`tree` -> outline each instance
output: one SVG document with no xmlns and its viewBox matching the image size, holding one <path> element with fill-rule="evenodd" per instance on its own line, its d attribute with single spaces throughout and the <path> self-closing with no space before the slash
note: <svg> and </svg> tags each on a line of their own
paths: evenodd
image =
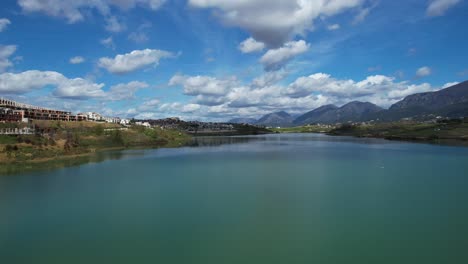
<svg viewBox="0 0 468 264">
<path fill-rule="evenodd" d="M 102 136 L 104 133 L 104 127 L 100 124 L 96 126 L 93 129 L 93 133 L 97 135 L 98 136 Z"/>
<path fill-rule="evenodd" d="M 18 147 L 16 145 L 12 145 L 8 144 L 9 145 L 6 145 L 4 150 L 7 154 L 8 159 L 9 158 L 13 158 L 12 157 L 13 152 L 14 152 L 18 151 Z"/>
</svg>

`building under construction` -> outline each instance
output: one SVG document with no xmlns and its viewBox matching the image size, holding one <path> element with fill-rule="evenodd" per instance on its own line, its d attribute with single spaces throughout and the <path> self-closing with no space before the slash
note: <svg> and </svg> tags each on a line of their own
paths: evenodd
<svg viewBox="0 0 468 264">
<path fill-rule="evenodd" d="M 68 111 L 54 110 L 30 105 L 16 102 L 11 100 L 0 98 L 0 122 L 28 122 L 28 120 L 44 120 L 67 121 L 83 121 L 87 120 L 87 115 L 74 115 Z"/>
</svg>

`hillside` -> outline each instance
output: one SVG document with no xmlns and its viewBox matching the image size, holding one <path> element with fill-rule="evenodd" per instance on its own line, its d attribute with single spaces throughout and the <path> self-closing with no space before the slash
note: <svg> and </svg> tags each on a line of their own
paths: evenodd
<svg viewBox="0 0 468 264">
<path fill-rule="evenodd" d="M 333 111 L 338 109 L 338 107 L 334 105 L 326 105 L 315 109 L 300 116 L 294 120 L 294 124 L 297 125 L 301 125 L 315 123 L 320 123 L 325 117 L 328 112 Z"/>
<path fill-rule="evenodd" d="M 146 147 L 164 147 L 178 146 L 182 145 L 189 141 L 191 137 L 182 131 L 167 129 L 151 129 L 140 126 L 125 127 L 115 124 L 88 122 L 66 122 L 38 120 L 33 121 L 37 135 L 0 135 L 0 164 L 28 162 L 42 162 L 60 159 L 74 158 L 78 156 L 89 155 L 105 150 Z M 1 124 L 0 122 L 0 127 L 9 126 L 25 126 L 20 123 Z"/>
<path fill-rule="evenodd" d="M 297 118 L 294 122 L 294 124 L 299 125 L 318 123 L 335 123 L 354 122 L 367 120 L 370 114 L 374 114 L 383 110 L 382 108 L 374 104 L 367 102 L 363 102 L 353 101 L 339 108 L 333 105 L 328 105 L 320 107 Z"/>
<path fill-rule="evenodd" d="M 363 124 L 346 124 L 333 129 L 326 134 L 330 135 L 363 137 L 378 138 L 383 138 L 393 140 L 418 141 L 422 141 L 443 144 L 468 145 L 468 119 L 450 119 L 440 120 L 437 122 L 423 122 L 405 121 L 381 123 Z"/>
<path fill-rule="evenodd" d="M 407 97 L 391 106 L 388 110 L 373 117 L 383 121 L 395 121 L 404 118 L 408 118 L 424 120 L 436 116 L 442 116 L 452 118 L 464 117 L 468 116 L 468 80 L 459 84 L 434 92 L 419 93 L 407 96 Z"/>
<path fill-rule="evenodd" d="M 434 92 L 419 93 L 407 96 L 407 97 L 391 106 L 389 110 L 394 110 L 409 109 L 419 107 L 430 110 L 438 110 L 444 108 L 448 106 L 455 105 L 468 102 L 468 80 L 459 84 Z"/>
<path fill-rule="evenodd" d="M 287 113 L 283 111 L 279 112 L 277 112 L 265 115 L 256 122 L 257 125 L 270 126 L 274 127 L 281 126 L 291 126 L 293 122 L 294 118 L 290 115 Z"/>
<path fill-rule="evenodd" d="M 368 102 L 353 101 L 340 107 L 333 105 L 325 105 L 308 112 L 294 119 L 291 115 L 283 111 L 269 114 L 256 121 L 250 118 L 239 118 L 230 120 L 231 123 L 248 123 L 269 126 L 278 126 L 285 127 L 319 123 L 326 124 L 367 121 L 372 120 L 386 122 L 397 121 L 408 118 L 416 120 L 423 120 L 432 119 L 437 116 L 452 118 L 468 117 L 468 80 L 459 84 L 434 92 L 419 93 L 408 96 L 402 100 L 394 104 L 387 110 Z"/>
</svg>

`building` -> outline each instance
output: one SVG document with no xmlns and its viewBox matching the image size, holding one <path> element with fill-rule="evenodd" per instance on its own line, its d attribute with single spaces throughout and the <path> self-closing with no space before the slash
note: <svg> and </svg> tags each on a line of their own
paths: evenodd
<svg viewBox="0 0 468 264">
<path fill-rule="evenodd" d="M 151 124 L 148 122 L 137 122 L 134 124 L 141 126 L 148 127 L 146 128 L 151 128 Z"/>
<path fill-rule="evenodd" d="M 120 124 L 121 120 L 119 117 L 104 117 L 104 121 L 108 123 L 111 123 Z"/>
<path fill-rule="evenodd" d="M 104 118 L 104 117 L 97 113 L 93 112 L 89 112 L 82 114 L 85 115 L 87 118 L 87 120 L 92 121 L 105 121 Z"/>
<path fill-rule="evenodd" d="M 16 102 L 8 99 L 0 98 L 0 108 L 2 108 L 3 115 L 0 120 L 5 122 L 6 121 L 10 122 L 18 119 L 13 115 L 21 115 L 21 121 L 26 122 L 31 119 L 32 120 L 45 120 L 68 121 L 81 121 L 86 120 L 86 117 L 81 115 L 74 115 L 68 111 L 57 110 L 40 107 L 35 106 Z"/>
<path fill-rule="evenodd" d="M 120 122 L 120 124 L 126 126 L 130 125 L 130 120 L 128 119 L 121 119 Z"/>
<path fill-rule="evenodd" d="M 24 118 L 24 111 L 22 110 L 15 110 L 7 108 L 0 108 L 0 122 L 21 122 L 25 121 Z"/>
</svg>

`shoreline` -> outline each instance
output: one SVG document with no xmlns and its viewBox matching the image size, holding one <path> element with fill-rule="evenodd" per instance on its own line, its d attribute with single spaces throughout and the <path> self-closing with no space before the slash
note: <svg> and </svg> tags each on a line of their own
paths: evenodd
<svg viewBox="0 0 468 264">
<path fill-rule="evenodd" d="M 272 129 L 277 133 L 316 133 L 325 134 L 331 136 L 349 136 L 359 138 L 372 138 L 383 139 L 391 141 L 414 142 L 421 143 L 445 145 L 468 147 L 468 123 L 458 120 L 441 120 L 437 122 L 428 123 L 405 121 L 400 122 L 378 123 L 350 123 L 338 125 L 310 125 L 295 127 L 291 127 Z"/>
<path fill-rule="evenodd" d="M 133 125 L 124 129 L 119 125 L 102 123 L 86 122 L 75 123 L 69 122 L 47 121 L 42 120 L 33 122 L 37 129 L 36 134 L 26 135 L 0 135 L 0 175 L 32 170 L 46 168 L 46 169 L 77 165 L 107 159 L 108 154 L 130 149 L 148 149 L 169 148 L 189 146 L 193 138 L 201 136 L 227 136 L 261 134 L 271 132 L 265 129 L 246 125 L 237 125 L 233 131 L 200 131 L 193 133 L 178 129 L 166 129 L 157 127 L 149 128 L 137 125 Z"/>
<path fill-rule="evenodd" d="M 147 146 L 142 145 L 138 146 L 122 147 L 111 147 L 101 148 L 83 153 L 72 154 L 52 157 L 34 159 L 22 161 L 18 161 L 0 162 L 0 176 L 7 176 L 22 173 L 50 170 L 54 170 L 62 168 L 79 166 L 84 164 L 99 163 L 108 160 L 120 159 L 125 154 L 122 152 L 129 150 L 154 150 L 164 148 L 172 148 L 185 147 L 191 141 L 188 141 L 183 144 L 177 146 L 168 144 Z"/>
<path fill-rule="evenodd" d="M 408 130 L 405 124 L 377 124 L 364 126 L 344 126 L 325 130 L 321 127 L 292 127 L 272 130 L 267 133 L 234 133 L 222 133 L 218 132 L 212 133 L 183 134 L 178 131 L 173 131 L 164 137 L 150 138 L 140 141 L 135 141 L 107 146 L 98 141 L 91 143 L 76 146 L 68 151 L 63 151 L 63 142 L 58 142 L 54 145 L 35 145 L 31 143 L 15 143 L 19 150 L 13 156 L 6 156 L 6 143 L 3 143 L 4 150 L 0 159 L 0 176 L 14 174 L 44 170 L 50 170 L 81 165 L 89 163 L 97 163 L 111 159 L 119 159 L 125 154 L 121 153 L 126 150 L 146 150 L 164 148 L 173 148 L 190 146 L 190 142 L 198 137 L 224 137 L 271 134 L 321 134 L 329 136 L 341 136 L 359 138 L 371 138 L 402 142 L 459 147 L 468 147 L 468 137 L 463 130 L 457 134 L 452 132 L 456 130 L 453 126 L 446 130 L 451 133 L 451 138 L 444 135 L 424 134 L 422 130 Z M 436 125 L 431 125 L 429 129 L 433 129 Z M 396 133 L 396 131 L 401 132 L 405 128 L 404 133 Z M 34 154 L 26 153 L 26 149 Z M 134 134 L 133 137 L 141 134 Z M 427 129 L 427 125 L 423 128 Z"/>
<path fill-rule="evenodd" d="M 464 147 L 468 147 L 468 139 L 448 138 L 433 139 L 421 137 L 407 137 L 391 136 L 387 137 L 375 136 L 350 135 L 344 135 L 324 133 L 319 133 L 334 137 L 337 136 L 341 136 L 357 138 L 380 139 L 395 142 L 401 142 L 412 143 L 425 144 L 434 145 L 447 146 Z"/>
<path fill-rule="evenodd" d="M 192 137 L 180 131 L 174 130 L 150 129 L 138 126 L 134 126 L 125 130 L 115 129 L 113 125 L 86 122 L 80 123 L 48 122 L 42 121 L 37 124 L 42 133 L 33 135 L 0 135 L 0 175 L 11 174 L 18 172 L 39 169 L 46 169 L 77 165 L 112 158 L 112 153 L 128 149 L 152 149 L 164 147 L 173 147 L 182 146 L 190 142 Z"/>
</svg>

